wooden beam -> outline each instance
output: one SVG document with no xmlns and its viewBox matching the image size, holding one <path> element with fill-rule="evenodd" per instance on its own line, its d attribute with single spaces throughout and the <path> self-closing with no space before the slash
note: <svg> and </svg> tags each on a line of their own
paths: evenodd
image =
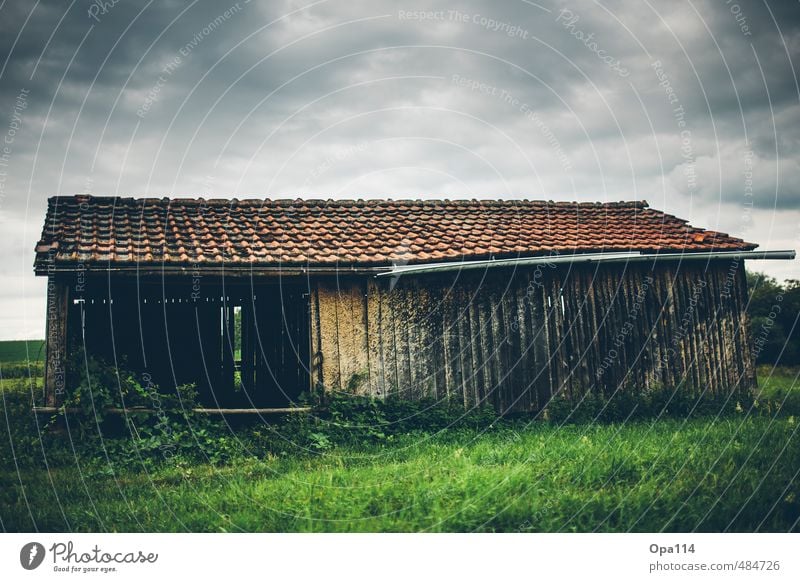
<svg viewBox="0 0 800 582">
<path fill-rule="evenodd" d="M 313 411 L 313 407 L 294 407 L 290 408 L 192 408 L 191 411 L 198 414 L 216 415 L 237 414 L 260 414 L 264 415 L 275 414 L 309 413 Z M 163 413 L 163 411 L 150 408 L 142 408 L 138 407 L 126 408 L 113 408 L 105 408 L 103 412 L 110 414 Z M 50 414 L 54 414 L 60 412 L 63 408 L 55 406 L 33 407 L 33 413 Z M 83 412 L 82 409 L 75 407 L 67 407 L 62 410 L 72 414 Z"/>
<path fill-rule="evenodd" d="M 47 307 L 45 361 L 45 377 L 44 382 L 45 402 L 50 406 L 58 406 L 64 401 L 67 349 L 67 317 L 68 285 L 51 275 L 48 279 L 47 292 Z"/>
</svg>

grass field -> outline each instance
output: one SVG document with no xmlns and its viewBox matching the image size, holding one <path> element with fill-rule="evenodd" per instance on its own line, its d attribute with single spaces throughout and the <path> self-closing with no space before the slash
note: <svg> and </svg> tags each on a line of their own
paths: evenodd
<svg viewBox="0 0 800 582">
<path fill-rule="evenodd" d="M 503 428 L 484 434 L 464 432 L 434 436 L 414 435 L 383 447 L 344 447 L 320 456 L 254 458 L 245 456 L 229 466 L 167 464 L 148 472 L 109 463 L 110 475 L 96 464 L 77 462 L 45 472 L 44 468 L 5 471 L 0 479 L 3 528 L 7 530 L 146 531 L 724 531 L 796 531 L 800 507 L 795 473 L 800 465 L 794 421 L 759 419 L 673 421 L 597 427 L 556 427 L 543 425 L 523 430 Z"/>
<path fill-rule="evenodd" d="M 44 356 L 44 350 L 42 349 L 44 342 L 43 340 L 20 340 L 18 341 L 0 341 L 0 364 L 15 362 L 21 362 L 29 359 L 33 361 L 43 360 Z"/>
<path fill-rule="evenodd" d="M 0 445 L 0 525 L 4 531 L 629 531 L 799 531 L 800 510 L 798 419 L 800 392 L 796 370 L 779 370 L 773 375 L 762 369 L 759 408 L 719 417 L 674 418 L 599 425 L 590 423 L 561 426 L 546 422 L 501 421 L 478 428 L 422 430 L 364 441 L 327 442 L 327 436 L 286 427 L 277 433 L 256 425 L 221 431 L 218 443 L 233 452 L 213 462 L 198 455 L 151 458 L 145 452 L 148 436 L 141 435 L 141 458 L 114 439 L 92 444 L 73 426 L 69 435 L 40 432 L 30 413 L 31 395 L 40 395 L 38 379 L 3 380 L 0 416 L 4 425 Z M 210 440 L 198 425 L 192 438 Z"/>
</svg>

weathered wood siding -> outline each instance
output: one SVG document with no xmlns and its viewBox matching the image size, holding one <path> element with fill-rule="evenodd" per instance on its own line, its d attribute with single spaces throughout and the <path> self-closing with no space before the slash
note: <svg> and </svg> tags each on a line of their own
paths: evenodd
<svg viewBox="0 0 800 582">
<path fill-rule="evenodd" d="M 746 331 L 744 264 L 717 261 L 708 263 L 642 263 L 624 265 L 556 267 L 552 265 L 447 276 L 406 276 L 397 280 L 362 278 L 319 279 L 312 291 L 312 383 L 323 390 L 387 397 L 449 399 L 468 407 L 488 401 L 501 411 L 540 410 L 557 391 L 577 400 L 588 390 L 610 394 L 619 388 L 632 391 L 649 390 L 659 386 L 676 387 L 697 395 L 704 391 L 714 395 L 754 387 L 755 377 Z"/>
<path fill-rule="evenodd" d="M 45 401 L 48 406 L 60 406 L 65 394 L 66 366 L 67 362 L 67 319 L 68 287 L 64 282 L 51 275 L 48 279 L 47 292 L 47 307 L 46 330 L 45 369 L 44 387 Z"/>
</svg>

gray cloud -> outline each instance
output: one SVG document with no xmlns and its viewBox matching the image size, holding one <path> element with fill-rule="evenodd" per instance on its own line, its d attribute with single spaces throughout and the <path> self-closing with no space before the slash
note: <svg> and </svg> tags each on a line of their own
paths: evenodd
<svg viewBox="0 0 800 582">
<path fill-rule="evenodd" d="M 800 112 L 796 61 L 800 47 L 800 12 L 796 3 L 748 1 L 622 2 L 403 2 L 155 2 L 145 7 L 121 0 L 102 13 L 86 0 L 71 7 L 58 2 L 4 2 L 0 14 L 0 139 L 17 123 L 0 201 L 2 227 L 3 329 L 7 338 L 43 335 L 43 285 L 32 277 L 30 266 L 48 195 L 87 192 L 111 195 L 409 197 L 515 197 L 592 200 L 642 199 L 702 226 L 728 231 L 773 248 L 796 247 L 800 217 Z M 754 265 L 782 277 L 799 275 L 793 263 Z M 13 113 L 21 90 L 27 91 L 25 111 Z"/>
</svg>

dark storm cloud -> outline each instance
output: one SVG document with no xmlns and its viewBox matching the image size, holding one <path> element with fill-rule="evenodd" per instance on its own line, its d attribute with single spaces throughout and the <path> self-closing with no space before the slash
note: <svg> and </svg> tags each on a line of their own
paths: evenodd
<svg viewBox="0 0 800 582">
<path fill-rule="evenodd" d="M 48 194 L 84 192 L 113 195 L 518 197 L 593 200 L 643 199 L 705 227 L 726 230 L 774 248 L 794 247 L 800 216 L 800 127 L 796 60 L 800 47 L 800 11 L 797 3 L 720 0 L 672 2 L 509 1 L 309 2 L 81 2 L 4 2 L 0 10 L 0 140 L 15 125 L 0 197 L 4 241 L 0 269 L 9 286 L 3 301 L 4 327 L 11 336 L 42 335 L 41 283 L 32 279 L 29 268 Z M 791 264 L 765 265 L 776 274 L 790 274 Z M 16 106 L 24 89 L 25 108 Z"/>
</svg>

